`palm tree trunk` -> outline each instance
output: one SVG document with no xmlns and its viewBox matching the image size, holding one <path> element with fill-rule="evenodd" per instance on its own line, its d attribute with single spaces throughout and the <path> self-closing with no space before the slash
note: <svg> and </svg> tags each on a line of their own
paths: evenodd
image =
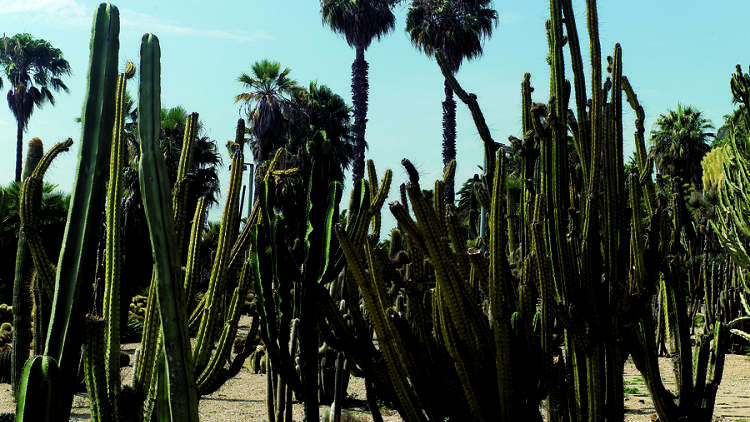
<svg viewBox="0 0 750 422">
<path fill-rule="evenodd" d="M 444 170 L 450 162 L 456 158 L 456 103 L 453 97 L 453 91 L 446 79 L 444 83 L 445 99 L 442 103 L 443 115 L 443 138 L 442 153 Z M 446 186 L 445 195 L 446 203 L 453 203 L 455 194 L 455 183 L 453 180 Z"/>
<path fill-rule="evenodd" d="M 21 182 L 22 170 L 22 161 L 23 139 L 23 135 L 24 127 L 19 120 L 17 124 L 17 142 L 16 159 L 15 182 Z"/>
<path fill-rule="evenodd" d="M 366 147 L 365 134 L 367 118 L 369 81 L 368 80 L 368 64 L 364 57 L 364 47 L 358 46 L 356 49 L 356 57 L 352 65 L 352 96 L 354 108 L 353 114 L 354 118 L 353 130 L 355 139 L 354 152 L 354 160 L 352 173 L 354 184 L 364 177 L 365 159 L 364 161 Z"/>
</svg>

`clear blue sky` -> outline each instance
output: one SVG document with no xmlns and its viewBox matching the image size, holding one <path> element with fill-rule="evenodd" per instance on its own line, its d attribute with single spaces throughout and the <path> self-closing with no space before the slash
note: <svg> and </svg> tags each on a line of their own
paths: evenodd
<svg viewBox="0 0 750 422">
<path fill-rule="evenodd" d="M 198 111 L 209 136 L 216 140 L 223 154 L 225 141 L 232 139 L 240 110 L 233 97 L 244 89 L 235 79 L 256 61 L 267 57 L 293 69 L 290 76 L 306 86 L 312 79 L 329 86 L 351 104 L 350 75 L 354 52 L 343 39 L 321 23 L 318 0 L 258 1 L 136 1 L 119 2 L 121 17 L 121 64 L 130 59 L 137 63 L 141 35 L 149 31 L 159 36 L 162 50 L 162 101 L 165 106 L 183 105 L 188 111 Z M 599 1 L 599 20 L 603 58 L 610 54 L 617 41 L 623 46 L 624 72 L 630 79 L 646 112 L 646 130 L 650 130 L 657 115 L 680 103 L 697 106 L 718 127 L 732 107 L 728 80 L 738 62 L 746 69 L 750 61 L 746 34 L 750 3 L 745 0 L 723 0 L 710 4 L 698 0 Z M 366 138 L 370 146 L 367 157 L 374 159 L 380 174 L 387 168 L 395 170 L 394 187 L 407 178 L 399 163 L 402 157 L 409 157 L 421 172 L 423 180 L 430 182 L 441 175 L 441 105 L 444 85 L 437 64 L 413 48 L 404 29 L 407 1 L 397 9 L 396 29 L 365 51 L 370 67 L 369 119 Z M 544 27 L 549 2 L 541 1 L 495 1 L 500 20 L 491 39 L 485 42 L 483 58 L 464 63 L 457 76 L 466 90 L 477 94 L 495 141 L 506 142 L 508 135 L 520 135 L 520 83 L 524 72 L 531 72 L 535 101 L 547 102 L 549 73 L 545 60 L 547 49 Z M 76 141 L 72 151 L 57 159 L 46 178 L 68 192 L 71 188 L 81 128 L 73 119 L 80 115 L 87 74 L 91 20 L 97 2 L 78 0 L 0 0 L 0 27 L 7 36 L 26 31 L 61 49 L 73 70 L 67 81 L 71 94 L 58 93 L 56 106 L 46 105 L 33 113 L 24 141 L 39 135 L 47 147 L 70 136 Z M 466 106 L 458 104 L 458 182 L 471 176 L 482 162 L 481 142 Z M 0 185 L 11 181 L 14 175 L 16 127 L 14 118 L 4 103 L 0 107 L 0 137 L 5 153 L 0 154 Z M 588 37 L 585 28 L 585 1 L 574 0 L 584 59 L 588 66 Z M 625 151 L 628 156 L 635 149 L 631 138 L 633 113 L 626 114 Z M 389 201 L 397 199 L 399 189 L 393 188 Z M 221 176 L 226 184 L 226 167 Z"/>
</svg>

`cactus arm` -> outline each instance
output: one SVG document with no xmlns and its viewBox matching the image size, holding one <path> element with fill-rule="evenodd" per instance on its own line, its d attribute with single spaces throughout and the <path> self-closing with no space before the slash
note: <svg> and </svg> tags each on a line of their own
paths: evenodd
<svg viewBox="0 0 750 422">
<path fill-rule="evenodd" d="M 188 172 L 192 167 L 194 146 L 195 144 L 198 120 L 198 113 L 191 113 L 186 120 L 183 140 L 180 158 L 172 200 L 174 214 L 175 216 L 175 229 L 177 237 L 177 246 L 179 250 L 179 256 L 182 261 L 182 253 L 185 242 L 185 235 L 186 227 L 188 223 L 186 213 L 187 202 L 190 185 L 188 177 Z"/>
<path fill-rule="evenodd" d="M 14 400 L 18 401 L 18 393 L 25 364 L 29 356 L 31 339 L 31 304 L 26 293 L 25 286 L 29 271 L 30 253 L 26 235 L 22 229 L 19 234 L 16 253 L 12 305 L 14 334 L 12 340 L 11 373 L 11 387 Z M 25 163 L 24 180 L 30 176 L 40 160 L 43 152 L 43 146 L 40 139 L 36 138 L 36 142 L 30 142 Z M 0 214 L 0 223 L 6 217 Z M 23 208 L 20 208 L 20 213 L 23 218 Z M 4 204 L 0 211 L 4 211 Z"/>
<path fill-rule="evenodd" d="M 229 356 L 233 342 L 237 333 L 238 324 L 240 316 L 239 308 L 244 301 L 252 281 L 251 277 L 253 272 L 250 267 L 251 262 L 248 258 L 243 265 L 238 284 L 233 293 L 229 310 L 229 314 L 227 318 L 214 354 L 212 355 L 206 368 L 199 376 L 197 382 L 198 391 L 202 394 L 210 390 L 214 390 L 218 388 L 217 381 L 221 379 L 222 372 L 224 371 L 224 364 Z"/>
<path fill-rule="evenodd" d="M 141 52 L 139 99 L 139 131 L 141 139 L 140 182 L 151 240 L 158 281 L 158 296 L 166 360 L 166 370 L 169 375 L 169 397 L 172 420 L 198 421 L 197 400 L 192 360 L 190 356 L 190 343 L 187 332 L 187 318 L 185 314 L 182 285 L 179 281 L 179 266 L 174 229 L 174 219 L 171 207 L 171 195 L 166 167 L 158 146 L 160 126 L 160 52 L 158 39 L 153 34 L 146 34 L 142 39 Z"/>
<path fill-rule="evenodd" d="M 192 226 L 189 246 L 188 251 L 188 260 L 186 266 L 186 274 L 184 283 L 185 299 L 189 310 L 191 307 L 191 302 L 194 293 L 193 289 L 200 269 L 199 259 L 201 247 L 201 239 L 207 213 L 207 201 L 205 196 L 199 199 L 197 204 Z"/>
<path fill-rule="evenodd" d="M 437 62 L 445 79 L 451 87 L 454 92 L 468 107 L 472 114 L 473 119 L 484 145 L 484 158 L 485 180 L 492 181 L 493 177 L 492 171 L 494 170 L 495 144 L 478 103 L 476 95 L 467 93 L 460 85 L 451 71 L 442 53 L 436 50 L 435 57 Z"/>
<path fill-rule="evenodd" d="M 96 422 L 115 421 L 119 419 L 114 411 L 113 403 L 108 398 L 108 366 L 106 362 L 105 331 L 107 327 L 105 321 L 89 314 L 86 321 L 86 340 L 83 346 L 84 369 L 86 388 L 88 392 L 92 420 Z"/>
<path fill-rule="evenodd" d="M 116 112 L 110 156 L 110 169 L 106 208 L 106 238 L 105 287 L 103 303 L 103 316 L 106 326 L 103 334 L 106 344 L 103 357 L 106 364 L 106 387 L 107 395 L 103 398 L 109 400 L 111 414 L 116 418 L 119 412 L 118 407 L 120 385 L 120 284 L 122 244 L 121 239 L 122 215 L 123 164 L 125 159 L 124 123 L 125 115 L 124 105 L 128 77 L 134 75 L 135 69 L 133 63 L 128 63 L 128 70 L 118 76 L 116 95 Z"/>
<path fill-rule="evenodd" d="M 576 149 L 581 161 L 581 166 L 584 181 L 589 181 L 588 174 L 590 158 L 590 144 L 588 118 L 586 108 L 587 100 L 584 70 L 577 29 L 571 0 L 562 0 L 561 4 L 563 12 L 567 38 L 567 44 L 570 52 L 571 64 L 574 76 L 574 83 L 577 118 L 579 125 L 579 130 L 575 133 Z"/>
<path fill-rule="evenodd" d="M 45 298 L 52 299 L 54 292 L 55 268 L 43 248 L 42 239 L 36 224 L 41 203 L 44 175 L 56 156 L 63 152 L 68 151 L 73 142 L 69 139 L 55 144 L 41 159 L 28 177 L 24 179 L 19 200 L 19 215 L 21 222 L 21 229 L 24 231 L 39 279 L 43 287 Z M 41 148 L 41 140 L 38 147 Z"/>
<path fill-rule="evenodd" d="M 213 347 L 213 343 L 218 317 L 219 302 L 223 296 L 225 287 L 229 276 L 231 255 L 231 248 L 235 241 L 239 219 L 239 197 L 241 185 L 243 156 L 239 147 L 234 153 L 232 161 L 229 187 L 219 232 L 219 239 L 206 297 L 207 302 L 204 308 L 200 326 L 193 353 L 196 369 L 202 372 L 208 362 Z M 238 136 L 244 136 L 244 132 Z"/>
<path fill-rule="evenodd" d="M 490 276 L 489 283 L 490 316 L 495 345 L 495 354 L 496 380 L 498 388 L 500 409 L 499 419 L 503 421 L 514 421 L 517 413 L 516 404 L 517 398 L 514 393 L 513 366 L 512 353 L 510 315 L 514 306 L 515 298 L 510 287 L 510 273 L 506 255 L 507 241 L 504 222 L 505 212 L 504 208 L 505 176 L 503 151 L 499 151 L 496 158 L 495 179 L 493 183 L 493 195 L 489 221 Z"/>
<path fill-rule="evenodd" d="M 641 106 L 629 80 L 625 75 L 621 77 L 622 88 L 625 92 L 627 101 L 636 114 L 634 139 L 636 148 L 636 157 L 640 174 L 639 182 L 645 190 L 645 202 L 649 217 L 656 211 L 655 189 L 651 176 L 653 169 L 653 165 L 646 152 L 644 136 L 645 130 L 644 124 L 645 120 L 645 114 L 642 106 Z"/>
</svg>

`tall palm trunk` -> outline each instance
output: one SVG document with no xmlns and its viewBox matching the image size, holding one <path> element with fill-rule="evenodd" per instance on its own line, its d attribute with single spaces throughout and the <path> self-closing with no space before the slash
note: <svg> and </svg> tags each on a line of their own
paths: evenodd
<svg viewBox="0 0 750 422">
<path fill-rule="evenodd" d="M 450 162 L 456 158 L 456 103 L 453 97 L 453 91 L 446 79 L 444 85 L 445 99 L 442 103 L 443 115 L 443 138 L 442 153 L 444 170 Z M 455 194 L 455 183 L 453 180 L 446 186 L 445 197 L 447 203 L 453 203 Z"/>
<path fill-rule="evenodd" d="M 15 182 L 21 182 L 22 170 L 22 161 L 23 139 L 24 125 L 19 120 L 17 123 L 17 138 L 16 161 L 15 178 Z"/>
<path fill-rule="evenodd" d="M 368 64 L 364 57 L 364 46 L 356 46 L 356 57 L 352 65 L 352 96 L 354 108 L 353 114 L 354 118 L 353 131 L 355 140 L 354 151 L 354 160 L 352 172 L 352 178 L 355 183 L 364 177 L 365 150 L 366 146 L 365 135 L 367 117 L 369 83 L 368 82 Z"/>
</svg>

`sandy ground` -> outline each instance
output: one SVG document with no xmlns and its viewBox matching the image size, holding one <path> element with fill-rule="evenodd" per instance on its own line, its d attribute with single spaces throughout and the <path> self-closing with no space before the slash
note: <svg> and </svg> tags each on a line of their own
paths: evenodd
<svg viewBox="0 0 750 422">
<path fill-rule="evenodd" d="M 238 375 L 230 380 L 213 394 L 201 398 L 199 408 L 202 421 L 267 421 L 266 398 L 266 375 L 252 374 L 247 368 L 243 368 Z M 743 421 L 750 422 L 750 357 L 727 354 L 723 380 L 719 388 L 716 404 L 714 421 Z M 631 362 L 627 362 L 625 368 L 625 387 L 630 389 L 625 399 L 626 422 L 651 421 L 655 413 L 642 377 Z M 364 384 L 362 379 L 352 377 L 348 391 L 349 399 L 345 401 L 345 412 L 351 416 L 350 421 L 371 421 L 372 417 L 367 409 Z M 88 399 L 86 393 L 80 393 L 75 396 L 71 420 L 82 421 L 90 419 Z M 0 413 L 14 411 L 9 384 L 0 384 Z M 671 362 L 665 358 L 660 358 L 661 372 L 667 387 L 674 389 Z M 387 408 L 380 411 L 386 422 L 402 421 L 399 416 Z M 303 406 L 295 402 L 293 420 L 303 421 Z M 123 380 L 127 382 L 132 378 L 132 365 L 123 368 Z M 123 345 L 123 350 L 132 355 L 137 344 Z"/>
</svg>

